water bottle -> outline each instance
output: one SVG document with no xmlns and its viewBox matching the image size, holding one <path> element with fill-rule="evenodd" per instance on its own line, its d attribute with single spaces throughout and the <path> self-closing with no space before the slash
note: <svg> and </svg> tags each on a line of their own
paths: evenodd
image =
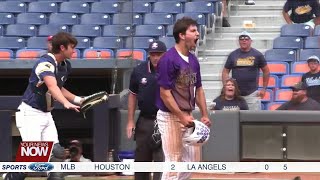
<svg viewBox="0 0 320 180">
<path fill-rule="evenodd" d="M 114 162 L 114 158 L 113 153 L 114 155 L 114 149 L 112 149 L 108 151 L 107 154 L 107 160 L 105 161 L 110 162 Z M 106 175 L 113 175 L 116 173 L 112 172 L 107 172 Z"/>
<path fill-rule="evenodd" d="M 97 50 L 97 58 L 100 59 L 101 59 L 101 51 L 99 50 Z"/>
</svg>

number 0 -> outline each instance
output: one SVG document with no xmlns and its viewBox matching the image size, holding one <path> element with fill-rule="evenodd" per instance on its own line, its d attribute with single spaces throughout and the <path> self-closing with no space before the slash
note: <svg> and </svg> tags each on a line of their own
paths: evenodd
<svg viewBox="0 0 320 180">
<path fill-rule="evenodd" d="M 269 169 L 269 165 L 267 164 L 265 164 L 265 170 L 268 170 Z"/>
</svg>

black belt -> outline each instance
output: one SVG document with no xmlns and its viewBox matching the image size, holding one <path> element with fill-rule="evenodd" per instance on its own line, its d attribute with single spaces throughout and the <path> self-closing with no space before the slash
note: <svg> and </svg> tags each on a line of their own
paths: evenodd
<svg viewBox="0 0 320 180">
<path fill-rule="evenodd" d="M 156 118 L 156 114 L 146 114 L 140 113 L 140 117 L 147 118 L 147 119 L 151 119 L 155 120 Z"/>
</svg>

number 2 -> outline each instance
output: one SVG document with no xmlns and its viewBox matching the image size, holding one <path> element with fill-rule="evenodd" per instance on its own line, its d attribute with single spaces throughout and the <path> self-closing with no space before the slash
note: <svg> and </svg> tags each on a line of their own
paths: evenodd
<svg viewBox="0 0 320 180">
<path fill-rule="evenodd" d="M 175 165 L 173 164 L 171 164 L 171 170 L 175 170 Z"/>
</svg>

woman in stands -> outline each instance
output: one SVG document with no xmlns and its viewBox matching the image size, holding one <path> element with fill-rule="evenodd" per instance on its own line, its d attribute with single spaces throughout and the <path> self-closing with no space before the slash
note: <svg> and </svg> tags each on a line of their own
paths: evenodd
<svg viewBox="0 0 320 180">
<path fill-rule="evenodd" d="M 227 110 L 231 111 L 238 110 L 248 110 L 248 106 L 246 101 L 245 100 L 245 99 L 240 96 L 240 91 L 237 84 L 236 80 L 232 78 L 228 79 L 227 79 L 225 84 L 221 91 L 221 93 L 213 102 L 214 107 L 211 107 L 211 110 Z"/>
</svg>

